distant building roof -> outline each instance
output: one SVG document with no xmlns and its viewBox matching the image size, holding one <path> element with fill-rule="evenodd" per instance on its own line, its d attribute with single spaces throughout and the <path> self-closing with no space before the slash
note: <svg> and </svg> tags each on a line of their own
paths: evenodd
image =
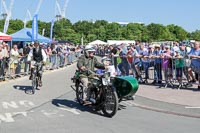
<svg viewBox="0 0 200 133">
<path fill-rule="evenodd" d="M 130 23 L 134 23 L 143 24 L 145 23 L 139 22 L 115 22 L 113 23 L 117 23 L 121 25 L 128 25 Z M 114 22 L 110 22 L 108 23 L 112 23 Z"/>
</svg>

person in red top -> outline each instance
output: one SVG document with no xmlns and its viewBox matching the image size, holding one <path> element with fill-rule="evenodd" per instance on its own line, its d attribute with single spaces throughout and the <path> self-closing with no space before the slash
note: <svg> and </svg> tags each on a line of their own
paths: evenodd
<svg viewBox="0 0 200 133">
<path fill-rule="evenodd" d="M 132 54 L 132 49 L 130 47 L 127 53 L 127 58 L 129 63 L 132 64 L 133 59 Z"/>
</svg>

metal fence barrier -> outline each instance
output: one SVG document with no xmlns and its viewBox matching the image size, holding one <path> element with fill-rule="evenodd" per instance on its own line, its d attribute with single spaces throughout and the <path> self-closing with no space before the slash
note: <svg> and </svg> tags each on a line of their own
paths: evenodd
<svg viewBox="0 0 200 133">
<path fill-rule="evenodd" d="M 23 56 L 23 57 L 13 60 L 5 58 L 1 59 L 0 60 L 0 81 L 4 81 L 6 79 L 11 80 L 9 79 L 14 79 L 18 77 L 26 76 L 26 75 L 30 74 L 30 63 L 31 62 L 27 61 L 27 56 Z M 77 61 L 77 59 L 80 55 L 80 52 L 72 52 L 68 54 L 53 54 L 48 57 L 47 58 L 46 65 L 44 66 L 44 70 L 49 70 L 58 69 L 65 66 L 70 65 Z"/>
<path fill-rule="evenodd" d="M 132 58 L 132 63 L 127 59 L 130 57 L 122 56 L 124 57 L 115 56 L 111 57 L 114 64 L 117 72 L 119 76 L 126 76 L 130 75 L 133 76 L 138 79 L 139 83 L 148 83 L 153 80 L 152 84 L 160 84 L 160 86 L 167 87 L 178 88 L 178 89 L 182 88 L 186 88 L 190 87 L 195 84 L 197 86 L 196 81 L 200 83 L 200 66 L 195 66 L 195 64 L 191 64 L 192 60 L 198 60 L 196 59 L 176 58 L 175 57 L 167 58 Z"/>
</svg>

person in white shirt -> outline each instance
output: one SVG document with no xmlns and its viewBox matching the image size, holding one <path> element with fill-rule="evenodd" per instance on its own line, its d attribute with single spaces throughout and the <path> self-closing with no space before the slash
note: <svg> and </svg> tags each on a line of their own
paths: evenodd
<svg viewBox="0 0 200 133">
<path fill-rule="evenodd" d="M 13 48 L 11 49 L 10 56 L 10 65 L 11 75 L 14 75 L 15 73 L 16 68 L 19 62 L 19 58 L 21 58 L 21 56 L 19 54 L 17 45 L 13 45 Z"/>
<path fill-rule="evenodd" d="M 34 48 L 29 52 L 28 59 L 26 60 L 30 61 L 33 60 L 33 61 L 38 63 L 42 63 L 42 64 L 39 71 L 41 72 L 39 72 L 40 74 L 40 78 L 39 85 L 41 88 L 42 84 L 42 77 L 43 65 L 47 64 L 46 63 L 47 56 L 44 50 L 40 47 L 39 46 L 39 42 L 37 41 L 34 42 Z M 32 76 L 33 70 L 31 67 L 31 74 L 29 78 L 31 80 L 32 80 Z M 32 63 L 31 65 L 33 65 Z"/>
</svg>

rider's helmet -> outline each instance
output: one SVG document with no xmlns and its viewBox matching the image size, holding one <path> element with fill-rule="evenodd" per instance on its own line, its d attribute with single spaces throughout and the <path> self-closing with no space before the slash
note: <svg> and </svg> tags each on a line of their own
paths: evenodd
<svg viewBox="0 0 200 133">
<path fill-rule="evenodd" d="M 108 57 L 104 56 L 101 61 L 104 65 L 111 65 L 111 61 L 113 61 Z"/>
<path fill-rule="evenodd" d="M 95 52 L 95 50 L 92 45 L 86 45 L 84 50 L 87 57 L 89 57 L 90 52 Z"/>
</svg>

